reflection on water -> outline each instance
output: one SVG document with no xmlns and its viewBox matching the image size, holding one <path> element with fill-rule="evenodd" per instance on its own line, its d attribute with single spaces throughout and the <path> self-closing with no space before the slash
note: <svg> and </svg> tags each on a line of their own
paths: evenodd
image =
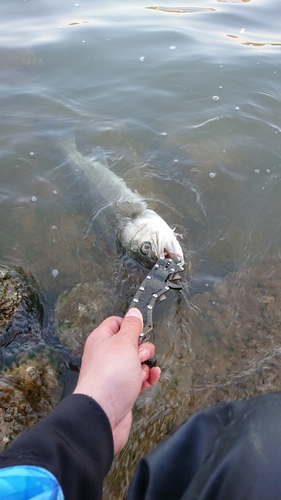
<svg viewBox="0 0 281 500">
<path fill-rule="evenodd" d="M 252 1 L 250 0 L 217 0 L 218 2 L 227 3 L 240 3 L 244 2 L 244 3 Z"/>
<path fill-rule="evenodd" d="M 196 7 L 171 7 L 165 6 L 167 7 L 161 6 L 150 6 L 152 7 L 147 7 L 147 9 L 156 10 L 169 13 L 184 13 L 209 12 L 213 12 L 216 10 L 212 8 Z"/>
<path fill-rule="evenodd" d="M 227 34 L 228 37 L 236 40 L 243 45 L 246 45 L 254 47 L 262 47 L 266 46 L 279 47 L 281 46 L 281 43 L 273 42 L 268 41 L 268 38 L 266 42 L 252 41 L 245 40 L 245 38 L 240 37 L 236 35 Z"/>
<path fill-rule="evenodd" d="M 27 300 L 18 317 L 26 326 L 17 330 L 11 315 L 12 335 L 2 334 L 0 397 L 3 424 L 1 428 L 2 447 L 51 410 L 59 400 L 70 374 L 76 376 L 84 341 L 91 329 L 109 314 L 124 314 L 137 287 L 147 272 L 129 259 L 117 255 L 115 242 L 105 241 L 102 234 L 93 231 L 92 221 L 95 205 L 88 183 L 58 152 L 56 145 L 44 141 L 39 123 L 73 123 L 77 150 L 89 158 L 97 145 L 104 151 L 109 168 L 146 199 L 147 203 L 181 234 L 186 263 L 182 293 L 169 292 L 166 301 L 156 307 L 153 334 L 162 375 L 160 383 L 148 393 L 141 395 L 135 407 L 133 428 L 129 443 L 115 462 L 105 484 L 105 498 L 123 498 L 134 467 L 141 456 L 155 445 L 189 415 L 206 405 L 229 398 L 242 398 L 280 388 L 280 339 L 281 219 L 280 177 L 281 161 L 280 136 L 281 129 L 279 1 L 218 0 L 190 5 L 149 6 L 140 0 L 131 5 L 125 0 L 121 3 L 97 2 L 95 6 L 88 0 L 77 6 L 66 1 L 21 2 L 16 13 L 12 3 L 4 0 L 1 22 L 1 55 L 0 180 L 0 263 L 17 271 L 17 276 L 33 290 L 33 300 Z M 22 301 L 21 284 L 12 304 L 17 308 Z"/>
</svg>

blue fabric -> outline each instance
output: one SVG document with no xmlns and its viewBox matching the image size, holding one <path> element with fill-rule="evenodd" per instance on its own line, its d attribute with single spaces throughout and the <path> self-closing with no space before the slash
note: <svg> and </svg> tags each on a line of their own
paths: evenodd
<svg viewBox="0 0 281 500">
<path fill-rule="evenodd" d="M 39 467 L 22 465 L 24 466 L 16 466 L 0 469 L 0 500 L 64 500 L 64 496 L 61 488 L 55 476 L 45 469 Z"/>
</svg>

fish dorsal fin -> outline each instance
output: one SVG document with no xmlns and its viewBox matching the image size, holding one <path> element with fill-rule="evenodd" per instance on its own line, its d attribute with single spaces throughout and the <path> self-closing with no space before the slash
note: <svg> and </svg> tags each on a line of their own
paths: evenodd
<svg viewBox="0 0 281 500">
<path fill-rule="evenodd" d="M 143 201 L 134 202 L 130 201 L 118 201 L 116 202 L 115 203 L 115 208 L 117 213 L 121 216 L 134 219 L 135 218 L 142 214 L 146 209 L 146 203 Z"/>
<path fill-rule="evenodd" d="M 104 168 L 108 168 L 108 164 L 106 159 L 105 152 L 100 146 L 96 146 L 96 147 L 92 149 L 91 153 L 91 157 L 92 161 L 98 161 Z"/>
</svg>

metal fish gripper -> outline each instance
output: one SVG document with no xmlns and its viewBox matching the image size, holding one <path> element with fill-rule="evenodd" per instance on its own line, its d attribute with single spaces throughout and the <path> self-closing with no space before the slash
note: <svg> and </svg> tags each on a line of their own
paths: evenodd
<svg viewBox="0 0 281 500">
<path fill-rule="evenodd" d="M 179 290 L 183 287 L 179 282 L 182 273 L 184 269 L 182 264 L 177 264 L 171 259 L 162 259 L 160 258 L 148 274 L 139 287 L 129 307 L 129 308 L 136 307 L 141 311 L 143 318 L 143 330 L 139 337 L 139 345 L 145 342 L 149 339 L 149 334 L 153 328 L 153 310 L 159 303 L 166 299 L 166 295 L 170 289 Z M 154 357 L 145 362 L 150 368 L 156 365 L 156 358 Z"/>
</svg>

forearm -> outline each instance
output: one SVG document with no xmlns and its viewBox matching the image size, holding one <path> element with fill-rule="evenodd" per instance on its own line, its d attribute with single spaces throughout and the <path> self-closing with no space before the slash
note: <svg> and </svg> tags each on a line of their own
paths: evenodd
<svg viewBox="0 0 281 500">
<path fill-rule="evenodd" d="M 8 447 L 0 456 L 0 468 L 9 467 L 16 465 L 30 465 L 46 469 L 54 475 L 61 486 L 66 500 L 100 499 L 102 495 L 102 487 L 103 479 L 110 467 L 113 459 L 113 442 L 110 424 L 106 415 L 100 406 L 92 399 L 84 395 L 76 394 L 67 397 L 61 402 L 53 413 L 33 427 L 23 435 L 13 444 Z"/>
</svg>

